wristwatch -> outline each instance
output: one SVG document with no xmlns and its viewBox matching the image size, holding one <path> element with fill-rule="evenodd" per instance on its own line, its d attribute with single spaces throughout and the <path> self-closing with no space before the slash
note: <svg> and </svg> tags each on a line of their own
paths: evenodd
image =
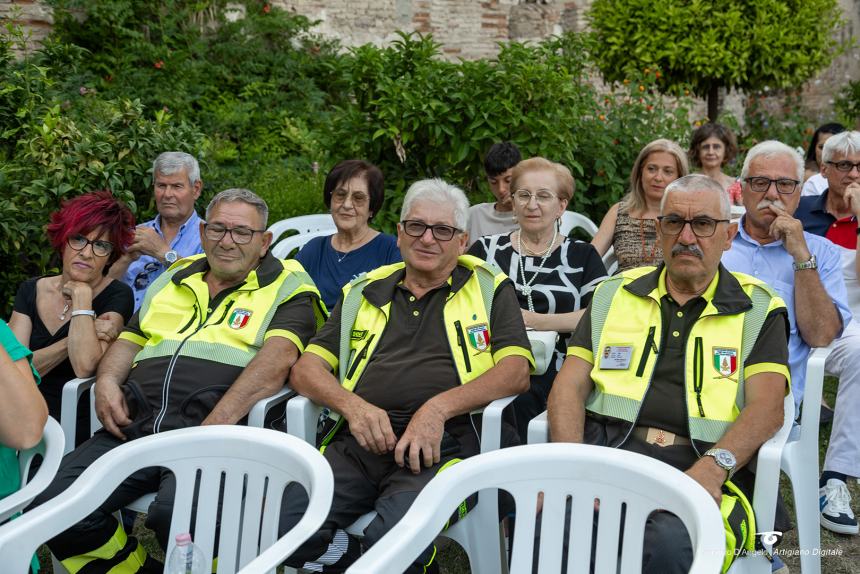
<svg viewBox="0 0 860 574">
<path fill-rule="evenodd" d="M 177 252 L 171 249 L 165 252 L 164 257 L 165 261 L 169 264 L 172 264 L 177 261 L 179 257 Z"/>
<path fill-rule="evenodd" d="M 798 271 L 808 269 L 817 269 L 817 260 L 815 255 L 811 255 L 810 259 L 806 261 L 801 263 L 793 262 L 793 270 Z"/>
<path fill-rule="evenodd" d="M 709 456 L 713 457 L 717 465 L 724 469 L 728 472 L 727 480 L 732 477 L 736 468 L 736 458 L 730 451 L 720 448 L 713 448 L 705 452 L 703 456 Z"/>
</svg>

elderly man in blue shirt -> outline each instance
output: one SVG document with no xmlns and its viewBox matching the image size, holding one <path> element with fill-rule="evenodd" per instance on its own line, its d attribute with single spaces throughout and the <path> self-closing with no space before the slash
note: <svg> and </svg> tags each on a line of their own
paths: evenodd
<svg viewBox="0 0 860 574">
<path fill-rule="evenodd" d="M 109 275 L 126 283 L 134 290 L 135 312 L 140 307 L 147 288 L 162 272 L 178 259 L 203 252 L 200 236 L 200 218 L 195 210 L 195 202 L 199 197 L 203 186 L 197 160 L 189 154 L 182 152 L 163 152 L 153 163 L 153 182 L 155 201 L 158 214 L 155 218 L 140 225 L 136 228 L 134 242 L 125 255 L 112 265 Z"/>
<path fill-rule="evenodd" d="M 785 302 L 788 309 L 790 324 L 789 353 L 792 387 L 796 407 L 800 404 L 804 393 L 806 363 L 811 347 L 828 346 L 851 320 L 838 250 L 829 240 L 803 231 L 803 224 L 793 216 L 800 200 L 804 166 L 801 156 L 793 149 L 779 141 L 765 141 L 754 146 L 747 154 L 741 173 L 743 203 L 746 210 L 730 250 L 724 253 L 721 261 L 730 270 L 750 274 L 770 284 Z"/>
</svg>

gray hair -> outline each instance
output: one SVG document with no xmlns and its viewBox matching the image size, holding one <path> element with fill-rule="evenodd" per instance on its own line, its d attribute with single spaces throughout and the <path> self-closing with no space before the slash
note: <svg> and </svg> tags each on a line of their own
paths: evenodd
<svg viewBox="0 0 860 574">
<path fill-rule="evenodd" d="M 720 206 L 721 218 L 726 219 L 730 219 L 731 215 L 731 209 L 729 196 L 718 182 L 708 176 L 701 174 L 691 174 L 675 180 L 666 187 L 660 205 L 660 211 L 662 216 L 665 204 L 671 193 L 682 193 L 698 191 L 710 191 L 718 194 L 720 201 Z"/>
<path fill-rule="evenodd" d="M 198 161 L 190 154 L 183 152 L 163 152 L 154 160 L 152 168 L 154 178 L 156 174 L 171 175 L 184 169 L 192 188 L 200 179 L 200 173 Z"/>
<path fill-rule="evenodd" d="M 845 156 L 860 152 L 860 132 L 856 131 L 846 131 L 839 134 L 834 135 L 827 139 L 822 150 L 822 161 L 825 162 L 831 161 L 836 153 Z"/>
<path fill-rule="evenodd" d="M 457 187 L 438 178 L 417 181 L 410 186 L 404 198 L 401 211 L 401 221 L 409 214 L 414 204 L 419 201 L 425 201 L 452 207 L 454 212 L 455 226 L 462 231 L 467 230 L 469 213 L 469 202 L 463 191 Z"/>
<path fill-rule="evenodd" d="M 760 157 L 765 160 L 769 160 L 781 156 L 785 156 L 794 161 L 796 168 L 796 176 L 798 181 L 803 182 L 805 169 L 804 160 L 800 153 L 795 149 L 781 142 L 774 140 L 767 140 L 757 144 L 748 151 L 744 161 L 740 177 L 742 181 L 746 179 L 748 175 L 750 166 L 753 160 Z"/>
<path fill-rule="evenodd" d="M 268 207 L 265 201 L 257 195 L 248 189 L 236 188 L 231 188 L 218 193 L 212 199 L 206 209 L 206 219 L 210 220 L 210 214 L 217 204 L 222 203 L 236 202 L 239 201 L 253 206 L 261 216 L 264 230 L 267 226 L 268 214 Z"/>
</svg>

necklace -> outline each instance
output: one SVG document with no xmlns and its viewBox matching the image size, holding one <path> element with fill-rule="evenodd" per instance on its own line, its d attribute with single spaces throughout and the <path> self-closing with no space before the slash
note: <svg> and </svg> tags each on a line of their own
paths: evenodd
<svg viewBox="0 0 860 574">
<path fill-rule="evenodd" d="M 68 299 L 65 303 L 63 310 L 61 314 L 59 314 L 59 319 L 64 322 L 66 318 L 66 314 L 69 310 L 71 303 Z"/>
<path fill-rule="evenodd" d="M 369 227 L 367 229 L 357 241 L 352 244 L 357 246 L 347 251 L 341 255 L 339 250 L 335 247 L 333 238 L 331 245 L 335 252 L 337 260 L 337 263 L 341 263 L 343 261 L 354 251 L 364 244 L 364 240 L 371 231 Z"/>
<path fill-rule="evenodd" d="M 520 232 L 518 235 L 518 257 L 519 267 L 523 285 L 520 291 L 526 296 L 528 305 L 529 311 L 534 312 L 534 308 L 532 296 L 532 289 L 531 285 L 542 271 L 543 267 L 551 252 L 555 241 L 555 234 L 554 232 L 537 268 L 531 278 L 527 282 L 523 262 L 524 251 Z"/>
</svg>

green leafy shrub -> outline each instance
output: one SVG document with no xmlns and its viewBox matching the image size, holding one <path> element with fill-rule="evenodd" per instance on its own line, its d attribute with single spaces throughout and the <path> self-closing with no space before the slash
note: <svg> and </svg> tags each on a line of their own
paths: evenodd
<svg viewBox="0 0 860 574">
<path fill-rule="evenodd" d="M 860 79 L 847 84 L 840 93 L 836 101 L 836 108 L 843 122 L 849 127 L 856 126 L 860 126 Z"/>
<path fill-rule="evenodd" d="M 526 156 L 541 155 L 569 166 L 576 177 L 578 190 L 571 208 L 585 213 L 599 221 L 606 209 L 624 193 L 631 163 L 643 144 L 657 137 L 687 137 L 686 100 L 673 108 L 654 91 L 655 74 L 639 74 L 635 81 L 617 92 L 602 95 L 596 91 L 589 66 L 589 47 L 581 36 L 569 34 L 534 44 L 503 44 L 497 60 L 451 62 L 439 60 L 439 46 L 428 36 L 404 34 L 388 48 L 364 46 L 351 50 L 342 66 L 351 97 L 333 118 L 328 147 L 331 157 L 361 156 L 381 166 L 393 191 L 378 219 L 389 230 L 398 216 L 402 188 L 416 179 L 439 176 L 464 187 L 476 201 L 489 197 L 483 184 L 482 156 L 495 141 L 508 140 L 516 142 Z"/>
</svg>

